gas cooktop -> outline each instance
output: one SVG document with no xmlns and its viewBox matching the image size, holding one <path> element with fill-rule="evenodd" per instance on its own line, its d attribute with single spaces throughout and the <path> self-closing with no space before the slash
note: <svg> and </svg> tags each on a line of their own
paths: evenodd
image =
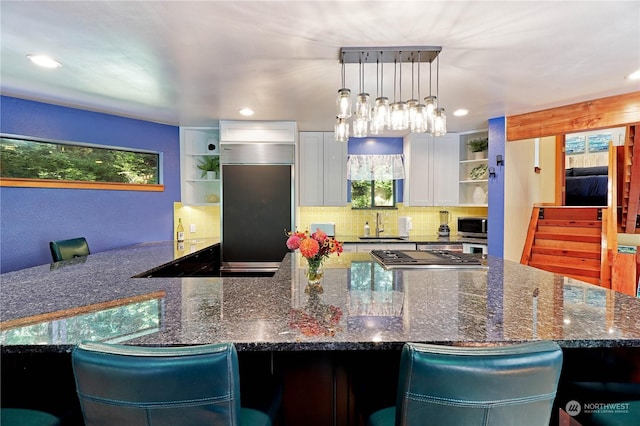
<svg viewBox="0 0 640 426">
<path fill-rule="evenodd" d="M 419 269 L 425 268 L 440 269 L 482 269 L 487 267 L 480 256 L 473 254 L 468 254 L 443 250 L 424 251 L 418 250 L 373 250 L 371 253 L 372 258 L 382 265 L 386 269 L 414 268 Z"/>
</svg>

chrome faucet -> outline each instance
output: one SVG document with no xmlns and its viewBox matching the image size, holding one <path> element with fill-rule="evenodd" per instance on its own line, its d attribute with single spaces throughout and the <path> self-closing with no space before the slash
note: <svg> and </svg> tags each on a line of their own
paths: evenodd
<svg viewBox="0 0 640 426">
<path fill-rule="evenodd" d="M 384 226 L 381 220 L 381 216 L 379 212 L 376 212 L 375 233 L 376 237 L 380 237 L 380 233 L 384 232 Z"/>
</svg>

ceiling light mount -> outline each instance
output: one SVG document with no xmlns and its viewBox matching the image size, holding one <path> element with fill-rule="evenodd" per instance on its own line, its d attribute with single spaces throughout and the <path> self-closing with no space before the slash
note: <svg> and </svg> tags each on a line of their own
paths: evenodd
<svg viewBox="0 0 640 426">
<path fill-rule="evenodd" d="M 424 62 L 432 62 L 442 50 L 441 46 L 408 46 L 404 47 L 344 47 L 340 49 L 340 55 L 339 59 L 341 63 L 368 63 L 392 63 L 397 62 L 401 63 Z"/>
</svg>

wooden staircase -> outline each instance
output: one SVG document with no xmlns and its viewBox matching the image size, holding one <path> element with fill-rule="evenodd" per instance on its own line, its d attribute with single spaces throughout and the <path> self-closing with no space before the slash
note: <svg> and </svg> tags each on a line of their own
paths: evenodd
<svg viewBox="0 0 640 426">
<path fill-rule="evenodd" d="M 625 233 L 638 233 L 640 228 L 638 222 L 640 210 L 640 126 L 635 125 L 627 126 L 627 138 L 624 146 L 618 153 L 618 163 L 622 171 L 618 185 L 621 190 L 619 194 L 621 209 L 620 232 Z"/>
<path fill-rule="evenodd" d="M 522 257 L 520 263 L 566 276 L 601 286 L 610 287 L 603 265 L 606 259 L 603 241 L 604 224 L 603 219 L 603 212 L 607 208 L 551 206 L 547 207 L 534 207 Z"/>
</svg>

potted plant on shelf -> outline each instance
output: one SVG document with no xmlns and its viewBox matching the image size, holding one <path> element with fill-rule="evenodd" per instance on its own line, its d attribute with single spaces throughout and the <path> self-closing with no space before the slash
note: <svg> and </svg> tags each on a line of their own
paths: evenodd
<svg viewBox="0 0 640 426">
<path fill-rule="evenodd" d="M 217 174 L 219 170 L 219 156 L 208 156 L 202 158 L 197 166 L 202 172 L 201 177 L 207 177 L 207 179 L 216 179 Z"/>
<path fill-rule="evenodd" d="M 472 139 L 467 142 L 467 144 L 471 152 L 474 153 L 474 159 L 481 159 L 486 157 L 485 153 L 488 148 L 488 138 L 479 138 L 477 139 Z"/>
</svg>

